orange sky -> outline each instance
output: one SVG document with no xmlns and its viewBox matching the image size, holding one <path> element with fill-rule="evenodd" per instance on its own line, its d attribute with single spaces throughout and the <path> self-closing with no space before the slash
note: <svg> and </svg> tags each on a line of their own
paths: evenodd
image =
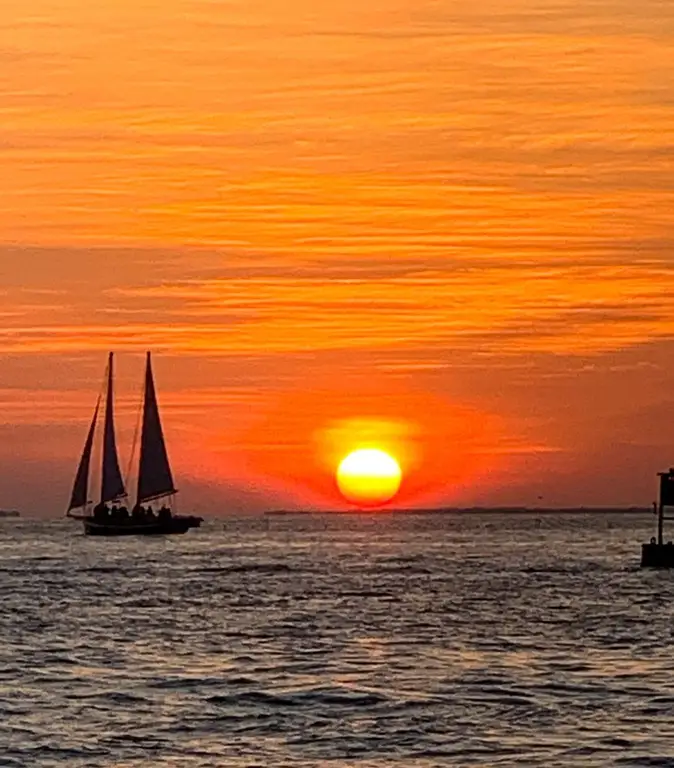
<svg viewBox="0 0 674 768">
<path fill-rule="evenodd" d="M 656 0 L 474 0 L 382 0 L 325 4 L 299 0 L 121 0 L 106 5 L 74 0 L 28 0 L 0 4 L 0 506 L 53 515 L 62 512 L 110 348 L 119 352 L 119 440 L 125 464 L 134 428 L 145 348 L 156 351 L 155 375 L 182 505 L 206 512 L 339 504 L 332 474 L 340 453 L 361 439 L 391 441 L 406 469 L 400 504 L 603 504 L 651 502 L 656 471 L 673 464 L 674 360 L 674 174 L 674 5 Z"/>
</svg>

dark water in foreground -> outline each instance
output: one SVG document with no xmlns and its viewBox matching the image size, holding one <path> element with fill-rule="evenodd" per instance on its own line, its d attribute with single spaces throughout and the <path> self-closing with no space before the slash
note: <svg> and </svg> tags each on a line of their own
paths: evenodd
<svg viewBox="0 0 674 768">
<path fill-rule="evenodd" d="M 0 521 L 0 766 L 116 766 L 332 766 L 635 766 L 674 766 L 674 661 L 673 626 L 674 573 L 639 571 L 639 542 L 651 536 L 651 518 L 594 515 L 442 517 L 381 515 L 225 521 L 179 538 L 106 541 L 83 538 L 75 524 Z"/>
</svg>

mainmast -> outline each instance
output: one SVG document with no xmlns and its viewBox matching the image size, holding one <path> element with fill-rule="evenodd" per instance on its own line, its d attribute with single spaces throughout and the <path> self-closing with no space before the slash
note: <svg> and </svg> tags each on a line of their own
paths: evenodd
<svg viewBox="0 0 674 768">
<path fill-rule="evenodd" d="M 114 422 L 113 363 L 113 355 L 111 351 L 108 362 L 106 403 L 103 442 L 102 470 L 101 481 L 101 500 L 102 504 L 120 499 L 126 496 L 125 488 L 120 469 L 116 445 Z"/>
<path fill-rule="evenodd" d="M 150 353 L 148 351 L 146 361 L 146 368 L 139 469 L 137 497 L 137 505 L 177 493 L 173 480 L 163 434 L 153 378 Z"/>
</svg>

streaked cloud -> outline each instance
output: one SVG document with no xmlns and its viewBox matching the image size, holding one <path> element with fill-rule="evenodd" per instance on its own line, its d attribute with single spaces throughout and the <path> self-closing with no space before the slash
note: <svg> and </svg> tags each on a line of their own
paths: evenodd
<svg viewBox="0 0 674 768">
<path fill-rule="evenodd" d="M 55 461 L 60 439 L 76 453 L 76 420 L 99 383 L 102 354 L 110 348 L 125 352 L 130 366 L 121 363 L 120 412 L 129 417 L 139 351 L 151 347 L 170 360 L 188 360 L 189 373 L 167 364 L 163 392 L 189 475 L 217 474 L 218 461 L 236 463 L 235 448 L 257 456 L 253 443 L 236 436 L 219 448 L 217 434 L 246 429 L 232 413 L 272 414 L 286 397 L 295 404 L 286 429 L 305 427 L 295 388 L 315 385 L 319 369 L 352 393 L 352 413 L 339 413 L 343 420 L 369 418 L 362 382 L 374 375 L 442 399 L 445 414 L 472 409 L 485 423 L 498 413 L 500 444 L 490 443 L 491 455 L 527 456 L 504 464 L 502 488 L 533 489 L 538 472 L 580 479 L 584 494 L 593 488 L 588 467 L 621 430 L 636 432 L 666 412 L 655 383 L 665 387 L 660 356 L 674 337 L 673 233 L 674 187 L 674 9 L 666 0 L 481 0 L 468 4 L 429 0 L 388 0 L 317 5 L 300 0 L 174 0 L 85 5 L 80 0 L 27 0 L 20 7 L 0 6 L 0 362 L 4 367 L 1 427 L 17 446 L 33 441 L 41 417 L 53 436 L 36 449 L 44 461 Z M 577 379 L 602 381 L 611 396 L 573 390 Z M 597 440 L 597 452 L 572 459 L 573 449 Z M 189 445 L 212 446 L 211 460 Z M 289 466 L 266 458 L 256 466 Z M 433 445 L 451 438 L 441 430 Z"/>
<path fill-rule="evenodd" d="M 9 352 L 31 351 L 104 350 L 114 346 L 130 349 L 152 347 L 176 352 L 225 353 L 256 356 L 292 352 L 369 348 L 374 353 L 392 346 L 413 355 L 420 351 L 478 350 L 484 353 L 525 354 L 532 352 L 563 352 L 570 355 L 599 353 L 674 335 L 674 268 L 664 261 L 617 256 L 615 263 L 573 264 L 553 259 L 538 264 L 516 259 L 504 263 L 500 258 L 390 261 L 367 258 L 362 265 L 356 260 L 298 263 L 290 270 L 281 262 L 258 260 L 253 264 L 221 254 L 220 277 L 179 279 L 169 278 L 170 268 L 155 276 L 163 255 L 116 252 L 112 258 L 128 265 L 127 286 L 117 284 L 115 271 L 97 270 L 96 263 L 110 254 L 93 252 L 61 253 L 59 259 L 88 262 L 81 281 L 74 280 L 54 294 L 33 293 L 24 286 L 6 291 L 7 314 L 0 335 L 0 349 Z M 134 285 L 133 264 L 144 283 Z M 190 253 L 184 252 L 186 271 L 189 276 Z M 24 262 L 16 270 L 30 269 Z M 86 271 L 97 273 L 93 281 Z"/>
</svg>

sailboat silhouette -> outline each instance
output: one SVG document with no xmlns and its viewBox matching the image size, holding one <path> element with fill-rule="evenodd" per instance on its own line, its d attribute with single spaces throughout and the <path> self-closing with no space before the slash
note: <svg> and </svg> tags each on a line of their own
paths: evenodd
<svg viewBox="0 0 674 768">
<path fill-rule="evenodd" d="M 85 534 L 104 536 L 177 534 L 201 525 L 201 517 L 174 515 L 167 504 L 176 493 L 162 429 L 152 371 L 151 356 L 148 351 L 146 363 L 140 454 L 136 503 L 130 514 L 123 502 L 128 498 L 119 463 L 115 437 L 113 352 L 109 354 L 106 377 L 100 502 L 92 508 L 88 497 L 90 465 L 102 396 L 98 398 L 76 474 L 66 515 L 83 522 Z M 164 502 L 156 515 L 150 502 Z"/>
</svg>

